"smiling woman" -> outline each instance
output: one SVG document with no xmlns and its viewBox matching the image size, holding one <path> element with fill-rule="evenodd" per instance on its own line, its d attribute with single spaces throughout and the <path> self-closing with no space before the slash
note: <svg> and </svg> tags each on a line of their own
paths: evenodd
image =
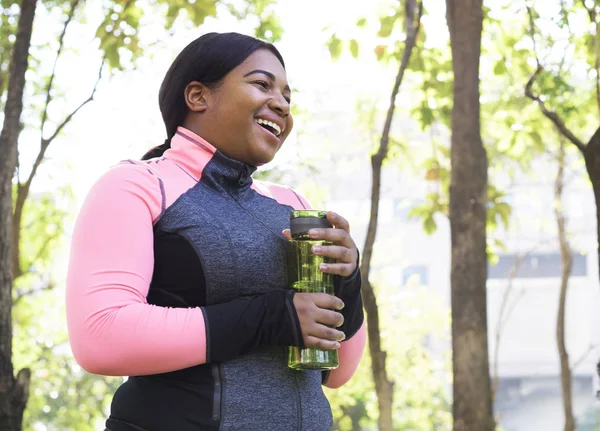
<svg viewBox="0 0 600 431">
<path fill-rule="evenodd" d="M 345 219 L 329 211 L 328 218 L 334 228 L 318 229 L 310 237 L 334 243 L 312 252 L 336 260 L 320 270 L 337 276 L 336 296 L 319 293 L 300 293 L 287 288 L 286 259 L 290 210 L 308 208 L 306 200 L 288 187 L 256 181 L 251 176 L 259 165 L 272 161 L 294 126 L 290 112 L 291 94 L 282 57 L 274 46 L 243 34 L 208 34 L 195 40 L 180 53 L 168 71 L 159 92 L 159 104 L 168 135 L 164 144 L 149 151 L 141 161 L 127 160 L 111 168 L 92 188 L 79 214 L 73 235 L 67 286 L 67 319 L 73 354 L 83 368 L 95 374 L 131 376 L 115 393 L 106 427 L 110 431 L 283 430 L 316 431 L 332 429 L 332 415 L 321 386 L 338 387 L 348 381 L 356 369 L 365 345 L 357 250 Z M 339 367 L 331 372 L 293 370 L 287 367 L 287 346 L 339 349 Z"/>
</svg>

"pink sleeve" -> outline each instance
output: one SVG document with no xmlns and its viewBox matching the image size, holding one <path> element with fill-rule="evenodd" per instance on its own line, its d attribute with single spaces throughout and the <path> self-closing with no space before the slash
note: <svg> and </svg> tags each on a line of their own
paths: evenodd
<svg viewBox="0 0 600 431">
<path fill-rule="evenodd" d="M 327 387 L 335 389 L 340 387 L 349 381 L 355 372 L 358 366 L 362 356 L 366 342 L 366 327 L 364 321 L 363 324 L 355 335 L 349 340 L 341 343 L 341 347 L 338 351 L 339 361 L 339 367 L 331 371 L 324 385 Z"/>
<path fill-rule="evenodd" d="M 69 337 L 74 356 L 82 367 L 90 373 L 119 376 L 153 374 L 181 369 L 206 362 L 206 338 L 204 317 L 200 308 L 179 309 L 149 305 L 146 300 L 153 271 L 153 219 L 158 216 L 164 204 L 159 180 L 146 167 L 138 165 L 118 165 L 105 174 L 94 186 L 85 200 L 74 229 L 66 290 L 66 303 Z"/>
</svg>

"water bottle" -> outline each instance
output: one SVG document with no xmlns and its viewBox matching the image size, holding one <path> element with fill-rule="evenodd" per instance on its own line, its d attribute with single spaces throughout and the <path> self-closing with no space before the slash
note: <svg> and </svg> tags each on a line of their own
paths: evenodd
<svg viewBox="0 0 600 431">
<path fill-rule="evenodd" d="M 335 259 L 316 255 L 312 253 L 312 247 L 316 245 L 321 246 L 326 246 L 334 244 L 328 241 L 311 239 L 308 235 L 308 231 L 313 228 L 330 228 L 334 226 L 326 219 L 326 212 L 321 210 L 293 210 L 290 215 L 290 227 L 292 239 L 289 243 L 288 262 L 287 269 L 289 286 L 299 292 L 312 293 L 321 292 L 334 295 L 334 275 L 322 272 L 319 264 L 326 263 L 334 263 Z M 330 370 L 338 367 L 338 350 L 324 350 L 313 348 L 307 348 L 289 347 L 288 362 L 288 367 L 297 370 Z"/>
</svg>

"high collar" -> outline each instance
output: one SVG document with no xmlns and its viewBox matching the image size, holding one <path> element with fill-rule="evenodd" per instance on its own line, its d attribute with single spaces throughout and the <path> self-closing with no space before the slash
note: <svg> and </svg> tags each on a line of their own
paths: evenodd
<svg viewBox="0 0 600 431">
<path fill-rule="evenodd" d="M 171 141 L 171 147 L 163 154 L 167 159 L 171 160 L 186 171 L 197 180 L 210 183 L 215 187 L 240 188 L 249 186 L 253 183 L 251 176 L 258 168 L 228 157 L 205 140 L 191 131 L 180 126 Z"/>
</svg>

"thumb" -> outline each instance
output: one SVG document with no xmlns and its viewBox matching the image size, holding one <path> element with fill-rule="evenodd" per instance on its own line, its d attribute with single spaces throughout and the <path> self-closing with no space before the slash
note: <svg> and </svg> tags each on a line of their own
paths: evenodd
<svg viewBox="0 0 600 431">
<path fill-rule="evenodd" d="M 283 235 L 288 241 L 292 239 L 291 233 L 290 229 L 284 229 L 282 232 Z"/>
</svg>

